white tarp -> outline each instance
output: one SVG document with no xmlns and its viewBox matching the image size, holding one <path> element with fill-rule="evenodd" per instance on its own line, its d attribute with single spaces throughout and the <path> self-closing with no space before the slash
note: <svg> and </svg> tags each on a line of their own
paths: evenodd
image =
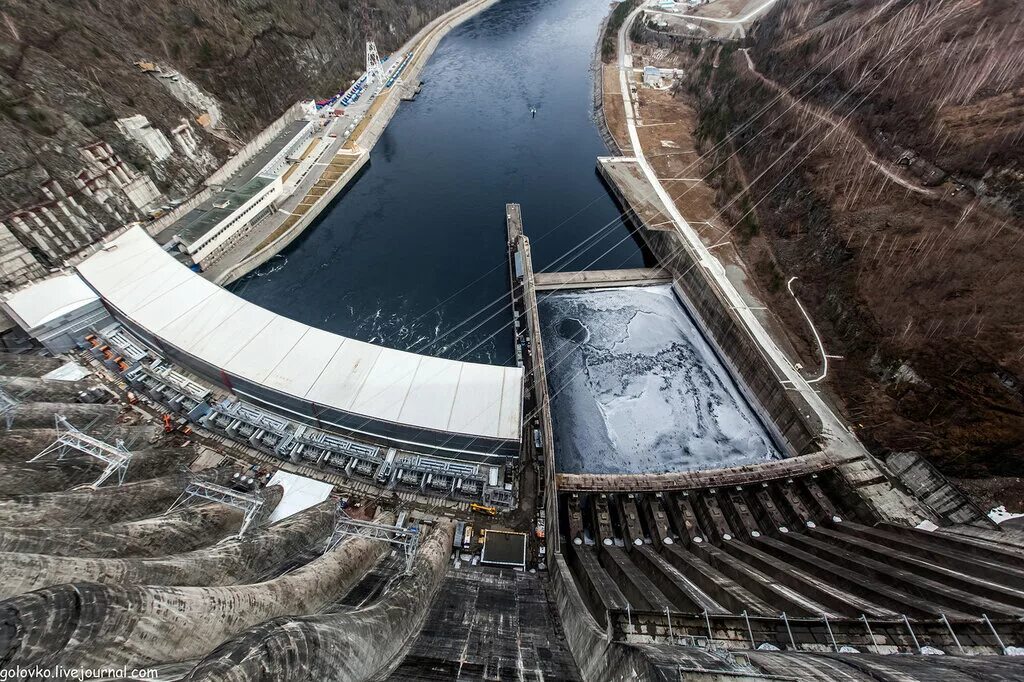
<svg viewBox="0 0 1024 682">
<path fill-rule="evenodd" d="M 326 500 L 329 496 L 333 487 L 331 484 L 279 470 L 271 478 L 268 485 L 281 485 L 284 491 L 280 502 L 268 518 L 268 523 L 275 523 Z"/>
<path fill-rule="evenodd" d="M 242 299 L 195 274 L 162 249 L 138 226 L 117 238 L 76 267 L 80 275 L 110 305 L 152 335 L 202 361 L 257 384 L 321 405 L 379 420 L 442 432 L 511 441 L 519 441 L 523 383 L 522 369 L 433 358 L 379 346 L 325 332 L 278 315 Z"/>
</svg>

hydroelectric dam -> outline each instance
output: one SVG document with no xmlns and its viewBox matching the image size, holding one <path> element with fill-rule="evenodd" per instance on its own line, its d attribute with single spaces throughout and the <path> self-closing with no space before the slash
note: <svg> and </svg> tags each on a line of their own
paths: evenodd
<svg viewBox="0 0 1024 682">
<path fill-rule="evenodd" d="M 643 3 L 602 4 L 584 0 L 498 0 L 451 30 L 405 92 L 419 94 L 399 107 L 359 174 L 281 253 L 226 289 L 211 282 L 139 226 L 128 226 L 54 276 L 3 298 L 2 305 L 34 343 L 31 352 L 0 357 L 0 669 L 146 668 L 166 679 L 244 682 L 332 680 L 841 680 L 1024 679 L 1018 655 L 1024 642 L 1024 537 L 999 526 L 926 460 L 913 452 L 871 453 L 767 332 L 720 263 L 664 190 L 639 144 L 636 92 L 646 75 L 627 48 Z M 618 144 L 605 130 L 608 98 L 617 99 L 632 144 Z M 616 63 L 599 64 L 617 37 Z"/>
</svg>

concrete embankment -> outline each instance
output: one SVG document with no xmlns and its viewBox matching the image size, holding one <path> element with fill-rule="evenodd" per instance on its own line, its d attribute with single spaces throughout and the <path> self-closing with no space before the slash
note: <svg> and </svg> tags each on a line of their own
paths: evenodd
<svg viewBox="0 0 1024 682">
<path fill-rule="evenodd" d="M 497 2 L 497 0 L 470 0 L 429 23 L 408 42 L 414 54 L 395 86 L 382 91 L 349 140 L 329 163 L 324 175 L 339 158 L 349 159 L 343 174 L 327 183 L 316 182 L 314 189 L 319 185 L 322 192 L 316 195 L 312 189 L 306 198 L 314 200 L 303 208 L 304 200 L 284 225 L 246 256 L 236 265 L 226 270 L 215 279 L 216 283 L 223 286 L 239 279 L 268 261 L 295 240 L 333 201 L 356 177 L 369 158 L 369 154 L 396 112 L 407 89 L 416 87 L 421 72 L 442 38 L 454 28 Z M 407 51 L 409 47 L 403 47 L 401 52 Z"/>
</svg>

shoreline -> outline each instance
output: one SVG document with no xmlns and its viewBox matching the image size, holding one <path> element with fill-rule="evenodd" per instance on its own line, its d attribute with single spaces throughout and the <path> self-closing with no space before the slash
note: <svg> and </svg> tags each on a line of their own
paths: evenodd
<svg viewBox="0 0 1024 682">
<path fill-rule="evenodd" d="M 602 55 L 602 46 L 607 30 L 612 11 L 610 9 L 600 27 L 597 40 L 595 44 L 591 68 L 593 82 L 592 105 L 592 117 L 608 153 L 614 156 L 621 156 L 622 152 L 609 127 L 605 111 L 605 65 Z"/>
<path fill-rule="evenodd" d="M 440 42 L 450 31 L 498 2 L 500 0 L 470 0 L 434 19 L 416 33 L 401 49 L 415 52 L 402 79 L 375 101 L 372 110 L 368 111 L 362 125 L 332 158 L 340 156 L 355 157 L 351 167 L 340 177 L 335 180 L 327 190 L 294 224 L 263 247 L 249 253 L 214 279 L 217 285 L 226 286 L 240 279 L 276 256 L 303 233 L 323 212 L 326 207 L 359 175 L 359 171 L 367 164 L 372 150 L 397 111 L 407 92 L 418 88 L 420 75 Z"/>
</svg>

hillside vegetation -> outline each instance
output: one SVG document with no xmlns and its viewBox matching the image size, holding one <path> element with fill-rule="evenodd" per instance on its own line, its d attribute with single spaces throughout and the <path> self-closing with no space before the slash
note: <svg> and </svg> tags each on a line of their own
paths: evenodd
<svg viewBox="0 0 1024 682">
<path fill-rule="evenodd" d="M 0 216 L 39 199 L 39 184 L 51 176 L 66 182 L 82 167 L 77 147 L 103 138 L 125 159 L 145 172 L 150 162 L 118 134 L 114 120 L 141 113 L 165 133 L 184 117 L 192 120 L 199 112 L 177 101 L 156 77 L 141 72 L 135 61 L 153 62 L 187 76 L 220 104 L 227 138 L 245 140 L 298 99 L 332 94 L 363 71 L 364 39 L 358 0 L 37 0 L 4 0 L 0 5 L 0 149 Z M 382 55 L 394 50 L 432 18 L 457 5 L 458 0 L 369 0 L 369 20 Z M 228 145 L 205 133 L 202 142 L 221 160 L 228 154 Z M 174 170 L 154 175 L 163 190 L 174 183 Z"/>
<path fill-rule="evenodd" d="M 1019 476 L 1024 456 L 1024 212 L 1024 6 L 1012 0 L 889 0 L 783 0 L 756 26 L 744 47 L 678 44 L 673 52 L 687 60 L 688 81 L 676 94 L 696 106 L 700 118 L 696 132 L 716 189 L 741 251 L 812 374 L 820 360 L 818 348 L 783 283 L 795 275 L 794 288 L 822 334 L 828 353 L 836 355 L 824 387 L 873 450 L 921 450 L 954 477 Z"/>
</svg>

